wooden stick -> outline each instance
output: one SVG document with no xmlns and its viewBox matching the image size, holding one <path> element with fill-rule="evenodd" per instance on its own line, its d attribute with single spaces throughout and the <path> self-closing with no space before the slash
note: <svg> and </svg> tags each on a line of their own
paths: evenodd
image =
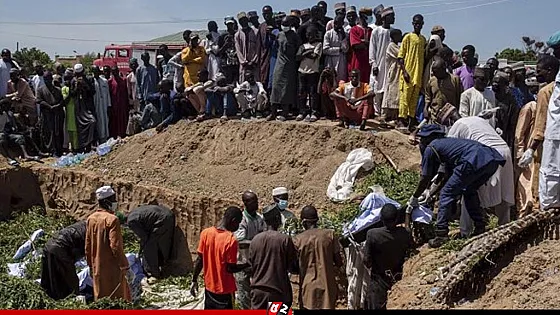
<svg viewBox="0 0 560 315">
<path fill-rule="evenodd" d="M 397 173 L 400 173 L 400 171 L 397 166 L 391 158 L 386 154 L 385 153 L 377 144 L 376 147 L 380 152 L 383 156 L 389 163 L 394 169 Z"/>
</svg>

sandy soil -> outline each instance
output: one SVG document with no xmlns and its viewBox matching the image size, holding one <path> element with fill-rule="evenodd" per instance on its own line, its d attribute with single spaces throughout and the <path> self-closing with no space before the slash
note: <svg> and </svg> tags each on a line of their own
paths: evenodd
<svg viewBox="0 0 560 315">
<path fill-rule="evenodd" d="M 385 163 L 385 159 L 375 147 L 379 146 L 401 169 L 410 169 L 418 166 L 420 159 L 418 150 L 406 143 L 406 136 L 395 131 L 377 132 L 339 129 L 328 122 L 313 125 L 293 122 L 282 123 L 272 122 L 208 121 L 201 124 L 182 121 L 159 134 L 149 131 L 132 137 L 124 144 L 105 157 L 88 159 L 84 165 L 78 167 L 109 178 L 125 179 L 134 183 L 164 187 L 187 193 L 201 194 L 210 198 L 238 199 L 244 190 L 253 190 L 259 195 L 261 204 L 271 203 L 271 192 L 274 187 L 285 186 L 291 191 L 291 204 L 297 209 L 305 203 L 313 203 L 320 207 L 328 207 L 330 203 L 326 195 L 326 188 L 334 172 L 352 149 L 364 147 L 372 151 L 376 162 Z"/>
</svg>

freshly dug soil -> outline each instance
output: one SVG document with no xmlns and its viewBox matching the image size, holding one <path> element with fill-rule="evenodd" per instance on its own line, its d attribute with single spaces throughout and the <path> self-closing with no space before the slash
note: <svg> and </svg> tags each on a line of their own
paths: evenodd
<svg viewBox="0 0 560 315">
<path fill-rule="evenodd" d="M 419 165 L 420 158 L 418 150 L 406 142 L 407 137 L 395 131 L 373 133 L 336 128 L 329 121 L 318 124 L 228 121 L 224 123 L 215 120 L 201 123 L 191 123 L 182 121 L 159 134 L 149 131 L 130 138 L 106 157 L 88 159 L 83 166 L 77 166 L 112 179 L 122 179 L 135 183 L 169 188 L 188 194 L 194 193 L 212 198 L 240 199 L 242 191 L 253 190 L 260 198 L 260 204 L 265 205 L 272 201 L 271 192 L 274 187 L 285 186 L 290 190 L 292 206 L 298 208 L 309 202 L 323 208 L 331 206 L 326 194 L 327 185 L 335 171 L 353 149 L 364 147 L 372 151 L 376 163 L 388 163 L 376 147 L 380 147 L 400 169 L 413 169 Z"/>
<path fill-rule="evenodd" d="M 472 302 L 466 301 L 457 308 L 476 309 L 557 309 L 560 304 L 560 297 L 558 293 L 560 287 L 560 242 L 556 240 L 545 240 L 537 245 L 530 247 L 519 255 L 492 280 L 487 288 L 487 292 L 480 298 Z"/>
</svg>

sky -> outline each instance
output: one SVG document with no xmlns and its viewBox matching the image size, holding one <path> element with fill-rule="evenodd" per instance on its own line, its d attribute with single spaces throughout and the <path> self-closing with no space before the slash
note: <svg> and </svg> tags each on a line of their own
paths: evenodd
<svg viewBox="0 0 560 315">
<path fill-rule="evenodd" d="M 225 28 L 222 18 L 228 15 L 234 16 L 240 11 L 260 10 L 265 2 L 256 0 L 233 1 L 225 0 L 194 1 L 190 0 L 95 0 L 91 1 L 73 0 L 29 0 L 25 1 L 9 0 L 0 0 L 2 11 L 0 19 L 0 47 L 15 51 L 19 41 L 19 47 L 36 47 L 45 51 L 53 58 L 55 54 L 67 56 L 89 52 L 102 52 L 107 44 L 148 40 L 189 29 L 195 30 L 206 29 L 207 20 L 216 20 L 221 29 Z M 546 41 L 549 36 L 560 29 L 557 23 L 560 1 L 554 0 L 397 0 L 383 2 L 385 7 L 393 6 L 396 14 L 396 27 L 406 32 L 412 31 L 411 17 L 419 12 L 425 16 L 424 36 L 429 36 L 432 26 L 441 24 L 446 30 L 446 44 L 456 51 L 468 44 L 474 45 L 481 60 L 487 59 L 496 52 L 508 47 L 522 48 L 521 36 L 527 36 Z M 288 12 L 292 9 L 310 7 L 317 2 L 306 0 L 267 0 L 274 10 Z M 177 21 L 181 23 L 126 25 L 102 25 L 107 22 L 151 22 L 156 21 Z M 375 7 L 380 3 L 361 0 L 352 0 L 345 3 L 358 7 Z M 97 23 L 101 25 L 36 25 L 41 22 L 74 23 Z M 334 4 L 338 0 L 328 1 L 328 16 L 334 16 Z"/>
</svg>

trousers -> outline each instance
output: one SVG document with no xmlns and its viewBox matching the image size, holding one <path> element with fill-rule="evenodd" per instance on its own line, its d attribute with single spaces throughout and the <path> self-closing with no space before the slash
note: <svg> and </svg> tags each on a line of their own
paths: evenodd
<svg viewBox="0 0 560 315">
<path fill-rule="evenodd" d="M 400 86 L 399 112 L 399 118 L 415 117 L 420 91 L 420 86 L 406 83 L 403 79 L 401 79 Z"/>
<path fill-rule="evenodd" d="M 442 189 L 440 195 L 439 210 L 437 216 L 437 221 L 436 226 L 437 230 L 448 231 L 448 224 L 451 218 L 453 204 L 463 195 L 465 206 L 469 215 L 473 221 L 475 226 L 484 225 L 483 217 L 480 206 L 480 200 L 478 196 L 478 189 L 491 178 L 498 168 L 499 164 L 493 162 L 479 169 L 474 168 L 470 163 L 464 163 L 455 167 L 452 174 Z"/>
</svg>

